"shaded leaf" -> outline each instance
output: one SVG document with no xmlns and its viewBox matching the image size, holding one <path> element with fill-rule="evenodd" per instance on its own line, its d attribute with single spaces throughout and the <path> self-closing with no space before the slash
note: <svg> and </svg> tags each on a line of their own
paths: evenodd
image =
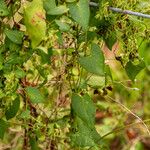
<svg viewBox="0 0 150 150">
<path fill-rule="evenodd" d="M 110 51 L 111 50 L 112 50 L 113 45 L 116 43 L 117 39 L 115 33 L 111 32 L 111 34 L 110 32 L 107 38 L 104 38 L 104 40 L 106 44 Z"/>
<path fill-rule="evenodd" d="M 17 44 L 21 44 L 22 42 L 23 34 L 24 36 L 23 32 L 17 30 L 13 30 L 7 29 L 5 31 L 6 36 L 13 42 Z"/>
<path fill-rule="evenodd" d="M 30 140 L 29 141 L 31 146 L 31 150 L 40 150 L 38 146 L 38 144 L 35 137 L 30 137 Z"/>
<path fill-rule="evenodd" d="M 75 3 L 69 3 L 68 5 L 70 13 L 73 19 L 82 26 L 84 30 L 87 30 L 88 29 L 89 21 L 90 14 L 89 5 L 89 1 L 87 0 L 79 0 L 79 2 Z"/>
<path fill-rule="evenodd" d="M 33 48 L 37 47 L 40 43 L 45 37 L 46 33 L 46 28 L 45 15 L 45 11 L 43 7 L 43 1 L 41 0 L 34 0 L 31 2 L 25 7 L 24 12 L 24 20 L 27 31 L 28 34 L 31 41 L 32 48 Z"/>
<path fill-rule="evenodd" d="M 3 68 L 4 59 L 2 54 L 0 52 L 0 70 L 4 69 Z"/>
<path fill-rule="evenodd" d="M 3 139 L 5 133 L 8 127 L 8 123 L 2 119 L 0 119 L 0 138 Z"/>
<path fill-rule="evenodd" d="M 26 90 L 27 94 L 29 97 L 32 103 L 40 103 L 44 102 L 44 97 L 43 96 L 37 88 L 33 87 L 27 87 Z"/>
<path fill-rule="evenodd" d="M 63 39 L 61 31 L 59 31 L 55 34 L 57 35 L 57 40 L 60 45 L 63 45 Z"/>
<path fill-rule="evenodd" d="M 19 109 L 20 105 L 20 101 L 19 97 L 15 99 L 12 103 L 12 105 L 10 105 L 9 109 L 6 110 L 5 115 L 7 120 L 11 119 L 11 118 L 15 117 Z"/>
<path fill-rule="evenodd" d="M 51 63 L 50 59 L 52 55 L 52 50 L 50 49 L 49 48 L 48 53 L 44 52 L 44 50 L 43 49 L 39 47 L 37 50 L 38 55 L 41 57 L 41 62 L 44 64 L 50 64 Z"/>
<path fill-rule="evenodd" d="M 129 78 L 130 78 L 133 82 L 135 78 L 140 71 L 145 68 L 145 63 L 143 61 L 138 64 L 139 65 L 135 65 L 130 61 L 126 64 L 125 69 L 127 74 Z"/>
<path fill-rule="evenodd" d="M 18 57 L 20 56 L 15 53 L 11 53 L 10 56 L 9 56 L 7 61 L 5 62 L 8 64 L 21 64 L 23 61 L 24 60 L 20 57 Z"/>
<path fill-rule="evenodd" d="M 89 72 L 97 75 L 104 75 L 104 65 L 105 67 L 104 61 L 104 57 L 103 53 L 100 48 L 97 44 L 93 43 L 91 47 L 91 56 L 83 57 L 79 58 L 79 62 L 81 66 Z"/>
</svg>

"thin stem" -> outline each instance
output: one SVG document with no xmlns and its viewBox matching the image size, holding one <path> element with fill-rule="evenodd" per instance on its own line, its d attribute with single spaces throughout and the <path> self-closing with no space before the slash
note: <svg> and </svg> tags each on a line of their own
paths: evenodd
<svg viewBox="0 0 150 150">
<path fill-rule="evenodd" d="M 117 101 L 111 97 L 109 96 L 107 96 L 108 98 L 112 100 L 112 101 L 116 103 L 120 106 L 125 110 L 131 114 L 141 122 L 146 129 L 148 134 L 150 135 L 150 132 L 147 126 L 144 122 L 139 116 L 134 113 L 124 105 L 118 101 Z"/>
<path fill-rule="evenodd" d="M 134 122 L 136 123 L 132 123 L 125 126 L 122 126 L 111 131 L 107 133 L 102 136 L 101 135 L 101 139 L 102 139 L 107 136 L 114 133 L 118 132 L 126 128 L 132 127 L 132 126 L 137 124 L 141 124 L 141 122 Z M 150 122 L 150 119 L 146 119 L 148 120 L 143 120 L 144 124 L 146 122 Z"/>
<path fill-rule="evenodd" d="M 123 10 L 119 8 L 109 7 L 108 8 L 109 10 L 119 13 L 127 14 L 136 16 L 150 19 L 150 15 L 149 14 L 145 14 L 141 13 L 128 10 Z M 95 7 L 99 7 L 99 4 L 94 2 L 89 2 L 89 5 Z"/>
</svg>

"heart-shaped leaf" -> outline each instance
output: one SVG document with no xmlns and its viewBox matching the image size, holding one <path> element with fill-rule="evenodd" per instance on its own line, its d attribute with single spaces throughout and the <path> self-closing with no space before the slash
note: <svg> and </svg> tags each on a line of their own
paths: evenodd
<svg viewBox="0 0 150 150">
<path fill-rule="evenodd" d="M 89 0 L 79 0 L 79 2 L 75 3 L 69 3 L 68 5 L 70 13 L 73 19 L 82 26 L 84 30 L 87 30 L 89 23 L 90 12 L 89 7 Z"/>
<path fill-rule="evenodd" d="M 143 61 L 138 64 L 139 65 L 135 65 L 130 61 L 126 64 L 125 69 L 127 74 L 129 78 L 130 78 L 133 82 L 135 78 L 140 71 L 145 68 L 145 63 Z"/>
<path fill-rule="evenodd" d="M 93 43 L 91 47 L 91 56 L 83 57 L 79 58 L 79 62 L 81 66 L 89 72 L 97 75 L 104 75 L 104 66 L 105 68 L 104 61 L 104 57 L 103 53 L 100 48 L 97 44 Z"/>
</svg>

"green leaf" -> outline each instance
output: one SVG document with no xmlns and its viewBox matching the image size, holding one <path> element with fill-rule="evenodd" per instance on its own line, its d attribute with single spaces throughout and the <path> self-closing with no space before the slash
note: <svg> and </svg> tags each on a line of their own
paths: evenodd
<svg viewBox="0 0 150 150">
<path fill-rule="evenodd" d="M 103 53 L 98 45 L 93 43 L 91 47 L 91 56 L 83 57 L 79 58 L 79 62 L 82 67 L 89 72 L 94 74 L 97 75 L 104 75 L 104 69 L 105 65 L 104 62 L 104 57 Z"/>
<path fill-rule="evenodd" d="M 32 103 L 40 103 L 44 102 L 44 97 L 43 96 L 37 88 L 33 87 L 27 87 L 26 90 L 27 94 L 29 97 Z"/>
<path fill-rule="evenodd" d="M 31 146 L 31 150 L 40 150 L 38 146 L 38 144 L 35 137 L 30 137 L 30 140 L 29 141 Z"/>
<path fill-rule="evenodd" d="M 50 10 L 51 10 L 56 7 L 56 3 L 55 0 L 44 0 L 43 2 L 44 8 L 46 11 L 46 12 Z"/>
<path fill-rule="evenodd" d="M 56 24 L 58 25 L 60 30 L 66 32 L 64 31 L 69 31 L 70 30 L 70 26 L 64 22 L 63 22 L 59 20 L 55 20 Z"/>
<path fill-rule="evenodd" d="M 104 38 L 104 40 L 106 44 L 110 51 L 111 50 L 112 50 L 113 45 L 115 44 L 117 40 L 116 36 L 114 32 L 113 32 L 109 33 L 109 34 L 107 38 Z"/>
<path fill-rule="evenodd" d="M 67 12 L 68 12 L 68 8 L 64 5 L 56 6 L 56 4 L 55 0 L 44 0 L 44 8 L 46 11 L 48 15 L 61 15 Z"/>
<path fill-rule="evenodd" d="M 0 138 L 3 139 L 5 133 L 8 127 L 8 123 L 2 119 L 0 119 Z"/>
<path fill-rule="evenodd" d="M 88 94 L 86 94 L 82 97 L 76 94 L 73 94 L 72 97 L 72 101 L 71 106 L 74 114 L 83 120 L 87 125 L 87 126 L 92 127 L 94 126 L 95 120 L 95 107 L 93 103 L 93 102 Z"/>
<path fill-rule="evenodd" d="M 16 69 L 18 70 L 14 70 L 16 71 L 14 72 L 16 77 L 18 78 L 22 78 L 25 77 L 26 74 L 24 70 L 20 68 Z"/>
<path fill-rule="evenodd" d="M 47 11 L 47 14 L 52 15 L 61 15 L 67 12 L 68 12 L 68 8 L 67 7 L 62 5 L 63 6 L 58 6 L 54 8 Z"/>
<path fill-rule="evenodd" d="M 75 2 L 77 0 L 66 0 L 66 2 L 71 3 L 71 2 Z"/>
<path fill-rule="evenodd" d="M 33 48 L 37 47 L 44 38 L 45 38 L 46 34 L 46 28 L 45 15 L 45 11 L 43 7 L 43 1 L 41 0 L 34 0 L 31 2 L 25 7 L 24 12 L 24 20 L 27 32 L 31 41 L 32 48 Z"/>
<path fill-rule="evenodd" d="M 82 26 L 84 30 L 87 30 L 88 29 L 89 21 L 90 14 L 89 5 L 89 0 L 79 0 L 79 2 L 75 3 L 69 3 L 68 5 L 70 13 L 73 19 Z"/>
<path fill-rule="evenodd" d="M 19 97 L 15 99 L 12 103 L 12 105 L 10 105 L 9 109 L 6 110 L 5 115 L 7 120 L 11 119 L 11 118 L 15 117 L 20 107 L 20 101 Z"/>
<path fill-rule="evenodd" d="M 9 55 L 7 62 L 6 60 L 6 64 L 21 64 L 23 60 L 21 57 L 18 57 L 20 56 L 15 53 L 11 53 L 10 56 Z"/>
<path fill-rule="evenodd" d="M 22 44 L 22 39 L 24 34 L 23 33 L 23 32 L 17 30 L 13 30 L 7 29 L 5 31 L 6 36 L 13 42 L 17 44 Z"/>
<path fill-rule="evenodd" d="M 52 53 L 50 53 L 51 49 L 48 50 L 48 53 L 44 52 L 44 50 L 42 48 L 38 47 L 37 52 L 38 54 L 41 58 L 41 62 L 44 64 L 50 64 L 51 63 L 50 59 L 52 55 Z"/>
<path fill-rule="evenodd" d="M 130 61 L 126 64 L 125 69 L 127 74 L 129 78 L 130 78 L 133 82 L 135 78 L 140 71 L 145 68 L 145 63 L 143 61 L 138 64 L 139 65 L 135 65 Z"/>
<path fill-rule="evenodd" d="M 87 83 L 87 84 L 94 88 L 98 88 L 106 86 L 105 85 L 105 77 L 103 76 L 99 76 L 94 75 L 90 76 L 90 77 Z"/>
<path fill-rule="evenodd" d="M 63 39 L 61 31 L 59 31 L 55 34 L 57 35 L 57 40 L 60 45 L 63 45 Z"/>
<path fill-rule="evenodd" d="M 140 45 L 138 49 L 140 57 L 143 59 L 147 67 L 149 67 L 150 65 L 150 43 L 149 39 L 144 40 L 142 39 L 139 41 Z"/>
<path fill-rule="evenodd" d="M 18 118 L 25 119 L 29 119 L 30 117 L 30 110 L 26 109 L 28 110 L 23 111 L 22 113 L 17 116 Z"/>
<path fill-rule="evenodd" d="M 4 59 L 2 54 L 0 52 L 0 70 L 4 69 L 3 68 Z"/>
<path fill-rule="evenodd" d="M 8 11 L 7 5 L 6 5 L 4 0 L 0 0 L 0 17 L 7 16 L 9 13 L 9 9 Z"/>
<path fill-rule="evenodd" d="M 73 130 L 75 130 L 75 132 L 72 132 L 70 138 L 71 136 L 71 140 L 74 146 L 84 147 L 89 146 L 93 146 L 91 147 L 98 145 L 96 144 L 100 144 L 100 138 L 101 138 L 97 131 L 96 131 L 95 127 L 91 128 L 90 128 L 87 126 L 86 126 L 85 122 L 78 117 L 76 117 L 74 123 L 72 127 Z"/>
</svg>

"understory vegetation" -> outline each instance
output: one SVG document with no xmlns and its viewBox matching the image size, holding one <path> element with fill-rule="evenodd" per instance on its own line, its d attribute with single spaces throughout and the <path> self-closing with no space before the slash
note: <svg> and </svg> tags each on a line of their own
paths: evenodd
<svg viewBox="0 0 150 150">
<path fill-rule="evenodd" d="M 150 14 L 150 0 L 94 0 L 90 2 L 87 0 L 0 0 L 0 150 L 86 150 L 141 150 L 150 149 L 150 64 L 150 19 L 129 14 L 125 12 L 118 13 L 109 8 L 117 8 L 146 14 Z"/>
</svg>

